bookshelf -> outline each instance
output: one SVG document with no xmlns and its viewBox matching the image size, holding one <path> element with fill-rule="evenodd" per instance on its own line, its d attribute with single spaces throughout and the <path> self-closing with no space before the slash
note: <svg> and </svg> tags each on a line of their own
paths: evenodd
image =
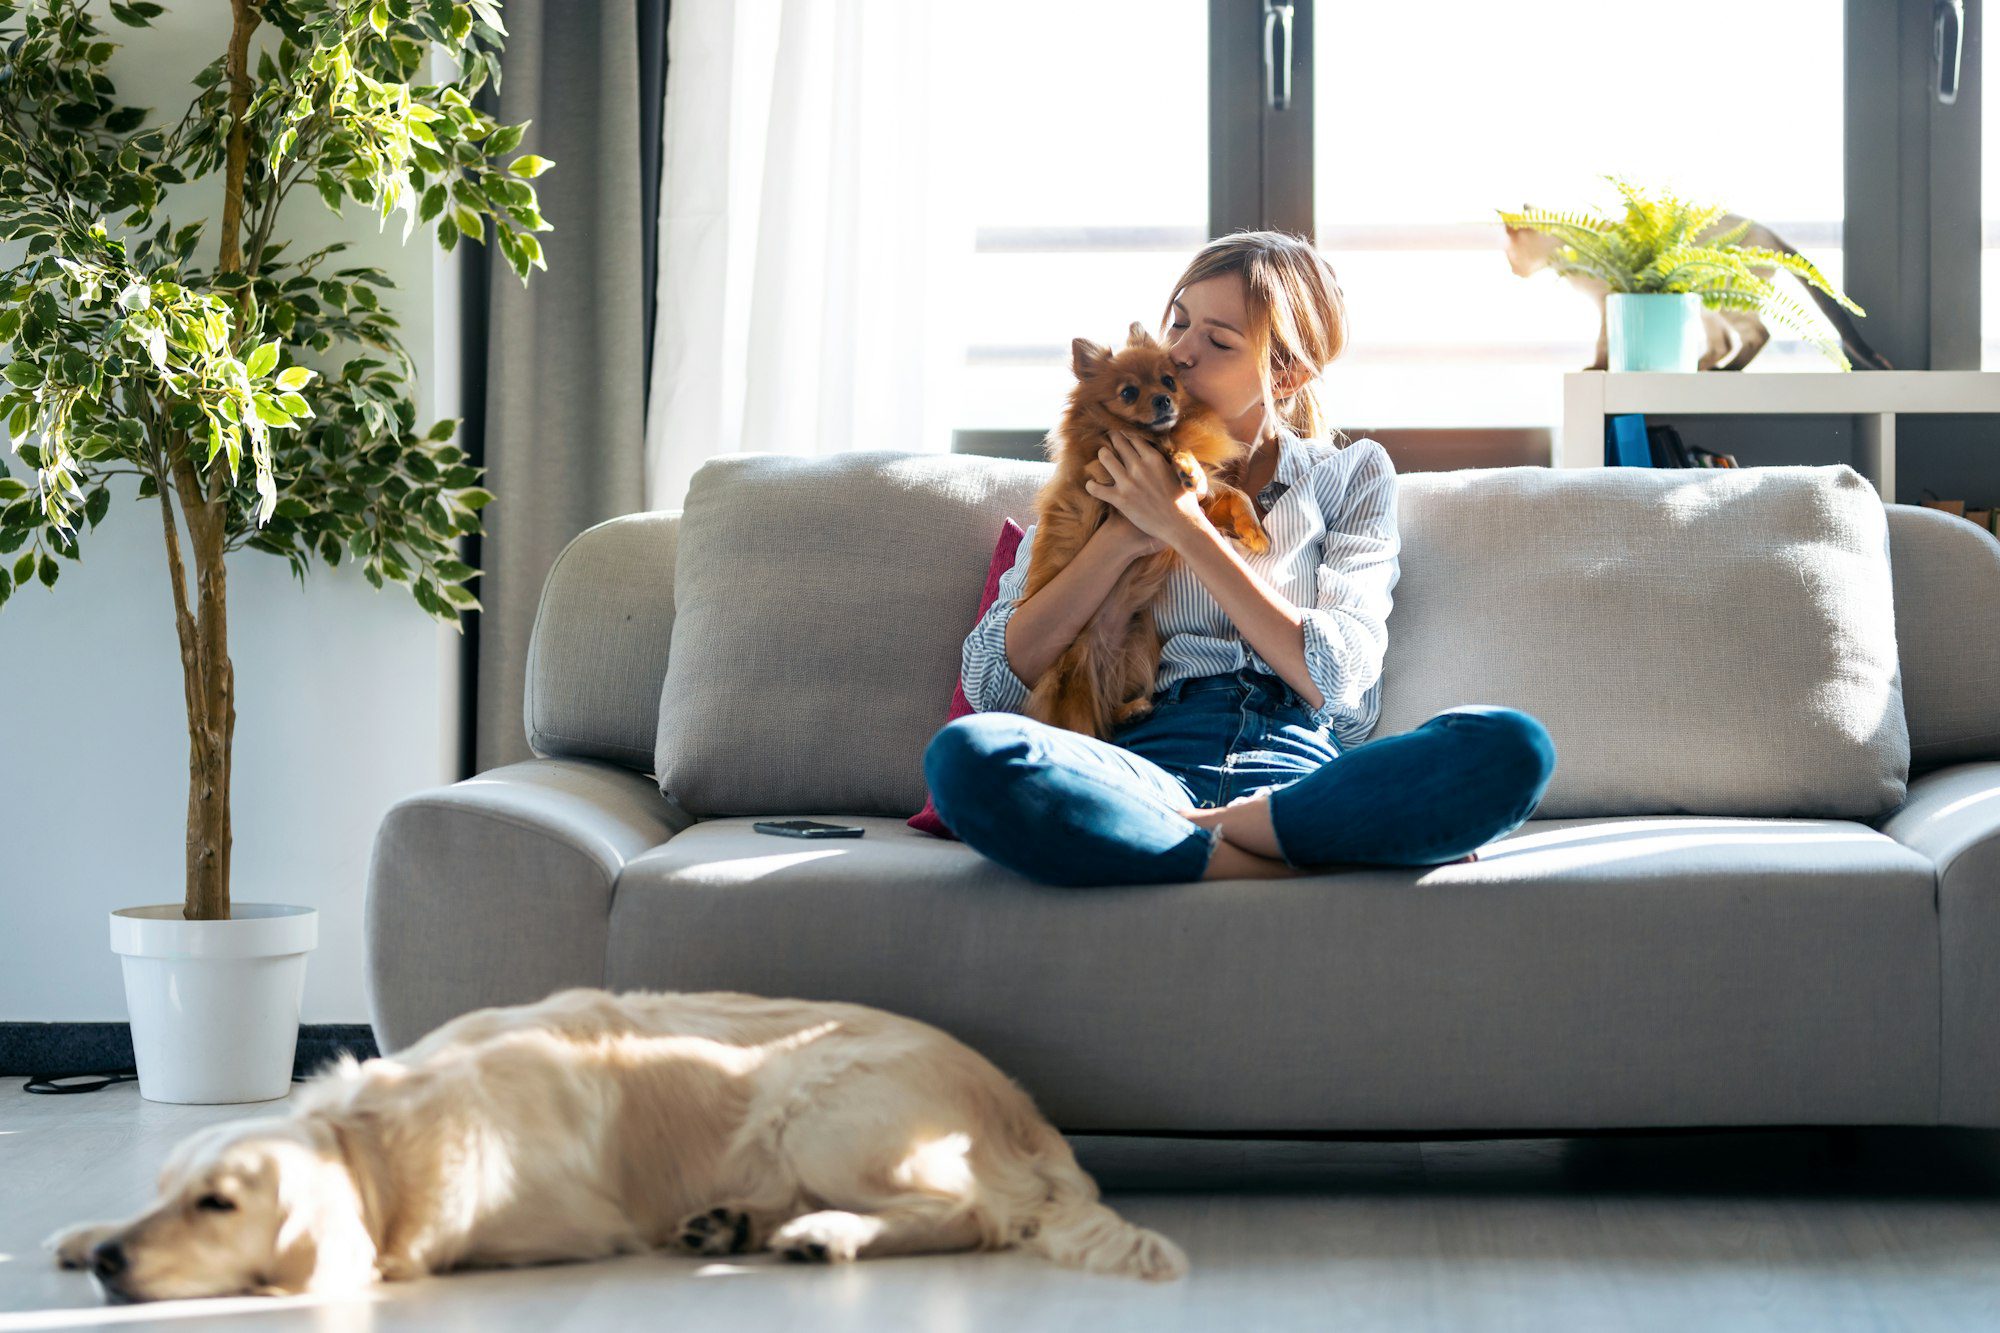
<svg viewBox="0 0 2000 1333">
<path fill-rule="evenodd" d="M 1579 371 L 1565 373 L 1563 429 L 1554 463 L 1561 467 L 1603 467 L 1605 419 L 1609 416 L 1634 412 L 1671 417 L 1708 414 L 1745 415 L 1843 415 L 1853 418 L 1860 447 L 1860 467 L 1886 503 L 1896 500 L 1896 418 L 1912 413 L 2000 414 L 2000 372 L 1956 371 L 1864 371 L 1837 373 L 1664 372 Z"/>
</svg>

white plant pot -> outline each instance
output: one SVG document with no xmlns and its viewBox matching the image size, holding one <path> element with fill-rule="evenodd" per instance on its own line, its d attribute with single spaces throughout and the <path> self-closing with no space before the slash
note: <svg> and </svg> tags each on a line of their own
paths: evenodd
<svg viewBox="0 0 2000 1333">
<path fill-rule="evenodd" d="M 141 1097 L 158 1102 L 213 1104 L 264 1101 L 286 1097 L 291 1085 L 307 956 L 317 941 L 317 908 L 278 904 L 234 902 L 229 920 L 191 921 L 183 919 L 182 903 L 123 908 L 110 913 L 111 948 L 121 959 Z"/>
</svg>

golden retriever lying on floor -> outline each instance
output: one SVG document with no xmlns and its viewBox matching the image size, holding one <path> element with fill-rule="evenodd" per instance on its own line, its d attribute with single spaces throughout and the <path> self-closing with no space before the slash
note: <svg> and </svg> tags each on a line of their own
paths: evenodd
<svg viewBox="0 0 2000 1333">
<path fill-rule="evenodd" d="M 76 1227 L 49 1239 L 63 1267 L 91 1268 L 113 1300 L 336 1291 L 466 1267 L 599 1258 L 668 1246 L 707 1256 L 770 1249 L 792 1260 L 840 1262 L 888 1255 L 1019 1246 L 1067 1266 L 1158 1280 L 1183 1276 L 1188 1262 L 1173 1241 L 1120 1219 L 1024 1091 L 978 1053 L 933 1026 L 861 1004 L 766 998 L 735 992 L 618 994 L 579 987 L 531 1005 L 482 1009 L 448 1022 L 395 1057 L 341 1062 L 293 1091 L 291 1114 L 210 1125 L 175 1147 L 161 1173 L 158 1202 L 129 1222 Z"/>
</svg>

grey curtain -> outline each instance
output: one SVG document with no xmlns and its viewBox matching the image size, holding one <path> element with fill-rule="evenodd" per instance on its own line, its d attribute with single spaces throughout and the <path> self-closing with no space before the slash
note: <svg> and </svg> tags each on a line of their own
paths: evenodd
<svg viewBox="0 0 2000 1333">
<path fill-rule="evenodd" d="M 488 533 L 467 539 L 464 559 L 484 571 L 472 586 L 485 608 L 466 617 L 462 664 L 461 777 L 530 757 L 523 726 L 524 666 L 539 595 L 552 563 L 571 539 L 595 523 L 642 508 L 644 419 L 651 322 L 668 0 L 509 0 L 500 91 L 482 90 L 482 101 L 505 123 L 533 120 L 522 146 L 556 163 L 537 183 L 541 208 L 554 229 L 541 235 L 548 270 L 535 272 L 526 289 L 489 247 L 464 244 L 464 442 L 496 498 L 482 512 Z"/>
</svg>

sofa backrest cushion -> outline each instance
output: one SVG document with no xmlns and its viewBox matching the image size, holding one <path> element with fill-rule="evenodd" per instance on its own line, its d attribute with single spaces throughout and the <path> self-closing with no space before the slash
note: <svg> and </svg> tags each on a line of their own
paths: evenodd
<svg viewBox="0 0 2000 1333">
<path fill-rule="evenodd" d="M 1910 764 L 1910 741 L 1903 711 L 1886 518 L 1876 491 L 1853 467 L 1835 466 L 1736 469 L 1472 469 L 1399 478 L 1402 572 L 1389 625 L 1380 721 L 1369 742 L 1412 729 L 1440 710 L 1466 703 L 1506 704 L 1531 713 L 1549 729 L 1558 763 L 1536 818 L 1666 813 L 1872 818 L 1902 802 Z"/>
<path fill-rule="evenodd" d="M 673 584 L 681 510 L 637 512 L 601 522 L 577 535 L 558 556 L 544 582 L 526 659 L 523 696 L 525 737 L 534 755 L 603 759 L 643 773 L 652 773 L 661 688 L 672 646 L 675 612 Z"/>
<path fill-rule="evenodd" d="M 2000 540 L 1961 517 L 1919 506 L 1888 506 L 1898 638 L 1906 715 L 1910 727 L 1913 775 L 1950 763 L 2000 758 Z"/>
<path fill-rule="evenodd" d="M 979 602 L 995 533 L 1010 515 L 1025 527 L 1053 464 L 951 454 L 857 451 L 824 456 L 737 454 L 710 459 L 692 477 L 682 519 L 674 585 L 675 625 L 658 711 L 655 769 L 662 790 L 697 817 L 782 813 L 915 814 L 927 799 L 921 753 L 940 726 L 939 689 L 958 675 L 961 647 Z"/>
</svg>

